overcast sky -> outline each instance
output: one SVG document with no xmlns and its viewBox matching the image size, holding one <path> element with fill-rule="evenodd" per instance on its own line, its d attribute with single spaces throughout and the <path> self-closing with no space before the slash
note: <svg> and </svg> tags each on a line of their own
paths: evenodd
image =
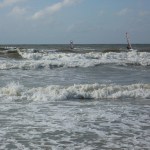
<svg viewBox="0 0 150 150">
<path fill-rule="evenodd" d="M 150 43 L 150 0 L 0 0 L 0 43 L 3 44 L 65 44 L 72 40 L 76 43 L 89 44 L 94 43 L 92 44 L 122 43 L 126 43 L 125 32 L 129 32 L 130 36 L 131 43 Z"/>
</svg>

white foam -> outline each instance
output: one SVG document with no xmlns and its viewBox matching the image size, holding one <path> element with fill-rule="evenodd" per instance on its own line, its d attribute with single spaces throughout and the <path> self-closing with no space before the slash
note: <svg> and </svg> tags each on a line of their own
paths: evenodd
<svg viewBox="0 0 150 150">
<path fill-rule="evenodd" d="M 18 83 L 12 82 L 10 83 L 6 86 L 7 87 L 1 88 L 0 93 L 5 95 L 16 96 L 20 96 L 23 89 L 23 86 Z"/>
<path fill-rule="evenodd" d="M 122 97 L 123 99 L 125 94 L 127 99 L 136 97 L 145 98 L 146 94 L 150 100 L 150 84 L 136 84 L 128 85 L 98 84 L 82 84 L 67 86 L 51 85 L 46 87 L 28 88 L 14 82 L 0 88 L 0 95 L 4 95 L 3 99 L 5 100 L 9 97 L 13 98 L 16 97 L 21 100 L 33 100 L 33 103 L 1 103 L 1 108 L 9 106 L 8 110 L 1 110 L 1 124 L 0 138 L 1 142 L 0 149 L 8 149 L 9 145 L 18 149 L 57 149 L 112 149 L 126 148 L 131 149 L 141 149 L 143 148 L 148 149 L 150 145 L 149 140 L 149 126 L 150 122 L 149 115 L 149 105 L 138 105 L 131 102 L 129 103 L 109 101 L 93 101 L 83 102 L 79 101 L 75 102 L 71 101 L 57 102 L 43 102 L 43 100 L 47 101 L 54 100 L 58 100 L 81 98 L 85 95 L 90 98 L 99 99 L 100 97 L 107 98 L 114 97 L 113 94 L 118 93 L 124 93 Z M 7 92 L 12 91 L 14 92 Z"/>
<path fill-rule="evenodd" d="M 15 100 L 17 96 L 19 100 L 24 99 L 35 101 L 40 101 L 59 100 L 64 100 L 69 99 L 67 100 L 78 99 L 108 99 L 137 98 L 145 99 L 145 98 L 149 99 L 150 97 L 150 85 L 148 84 L 137 84 L 127 85 L 121 86 L 123 85 L 119 85 L 107 84 L 109 85 L 103 84 L 83 84 L 68 86 L 51 85 L 47 87 L 43 87 L 33 88 L 28 89 L 18 83 L 11 83 L 4 87 L 0 88 L 0 96 L 11 97 L 11 99 L 14 95 Z"/>
<path fill-rule="evenodd" d="M 150 64 L 150 53 L 144 52 L 140 52 L 134 51 L 117 53 L 113 52 L 104 53 L 100 52 L 94 52 L 82 54 L 76 53 L 55 53 L 57 52 L 49 53 L 35 53 L 23 52 L 19 51 L 19 54 L 25 59 L 21 60 L 0 60 L 0 69 L 29 69 L 46 68 L 53 67 L 51 68 L 60 67 L 90 67 L 102 64 L 110 64 L 129 65 L 134 65 L 149 66 Z"/>
</svg>

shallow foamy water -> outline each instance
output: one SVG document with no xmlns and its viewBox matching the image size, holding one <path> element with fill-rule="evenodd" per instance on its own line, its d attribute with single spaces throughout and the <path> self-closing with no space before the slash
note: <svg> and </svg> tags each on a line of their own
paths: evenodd
<svg viewBox="0 0 150 150">
<path fill-rule="evenodd" d="M 1 149 L 8 149 L 12 148 L 19 149 L 108 149 L 148 149 L 150 146 L 149 140 L 150 142 L 150 118 L 149 114 L 150 106 L 147 100 L 140 101 L 142 100 L 99 100 L 95 101 L 79 100 L 72 100 L 70 101 L 45 102 L 19 103 L 21 102 L 4 103 L 0 103 L 0 118 L 1 126 L 0 137 Z"/>
</svg>

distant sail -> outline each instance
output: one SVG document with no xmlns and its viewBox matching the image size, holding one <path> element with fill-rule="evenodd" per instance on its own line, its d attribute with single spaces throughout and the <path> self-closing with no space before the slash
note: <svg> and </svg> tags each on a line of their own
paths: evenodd
<svg viewBox="0 0 150 150">
<path fill-rule="evenodd" d="M 72 39 L 70 42 L 70 49 L 74 49 L 74 45 Z"/>
<path fill-rule="evenodd" d="M 128 50 L 132 49 L 132 47 L 130 43 L 128 33 L 126 31 L 126 33 L 127 45 L 128 43 L 127 48 Z"/>
</svg>

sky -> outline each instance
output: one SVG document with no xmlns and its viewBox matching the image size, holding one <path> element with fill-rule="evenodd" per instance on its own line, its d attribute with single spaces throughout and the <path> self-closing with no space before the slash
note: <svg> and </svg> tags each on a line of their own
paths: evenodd
<svg viewBox="0 0 150 150">
<path fill-rule="evenodd" d="M 0 0 L 0 44 L 67 44 L 71 40 L 78 44 L 122 44 L 126 43 L 125 34 L 128 31 L 131 43 L 142 44 L 150 44 L 150 0 Z"/>
</svg>

